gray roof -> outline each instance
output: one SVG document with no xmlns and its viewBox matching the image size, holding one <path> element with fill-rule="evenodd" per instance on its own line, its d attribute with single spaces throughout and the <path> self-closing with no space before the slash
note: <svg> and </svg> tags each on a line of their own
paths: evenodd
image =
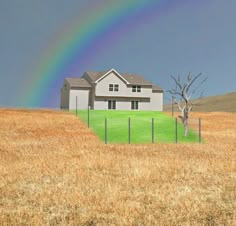
<svg viewBox="0 0 236 226">
<path fill-rule="evenodd" d="M 86 87 L 90 88 L 91 86 L 88 81 L 83 77 L 85 76 L 86 74 L 89 79 L 91 83 L 93 83 L 99 79 L 107 73 L 113 69 L 111 69 L 99 72 L 89 71 L 87 73 L 86 71 L 82 77 L 83 78 L 66 78 L 66 80 L 70 83 L 71 87 Z M 149 81 L 145 79 L 141 76 L 136 74 L 126 73 L 118 73 L 131 85 L 147 85 L 152 86 L 153 91 L 162 91 L 162 88 L 159 87 L 153 84 Z"/>
<path fill-rule="evenodd" d="M 146 80 L 141 76 L 136 74 L 126 73 L 119 73 L 123 78 L 131 84 L 136 85 L 152 85 L 152 83 Z M 90 79 L 92 83 L 96 81 L 103 76 L 108 72 L 112 70 L 110 69 L 111 70 L 107 70 L 100 72 L 91 72 L 93 71 L 85 72 Z"/>
<path fill-rule="evenodd" d="M 145 79 L 140 75 L 129 73 L 119 73 L 123 78 L 131 84 L 136 85 L 151 85 L 153 84 L 149 81 Z M 95 82 L 96 81 L 108 72 L 112 70 L 113 69 L 111 69 L 100 72 L 91 72 L 93 71 L 85 72 L 85 73 L 91 80 L 91 82 Z"/>
<path fill-rule="evenodd" d="M 87 75 L 92 83 L 96 81 L 108 72 L 111 70 L 108 70 L 99 72 L 89 71 L 84 73 L 87 74 Z"/>
<path fill-rule="evenodd" d="M 74 87 L 89 88 L 93 87 L 88 83 L 88 81 L 82 78 L 67 78 L 65 80 L 71 85 L 69 86 L 76 88 Z"/>
<path fill-rule="evenodd" d="M 156 85 L 152 85 L 152 90 L 155 91 L 162 91 L 164 90 L 160 87 Z"/>
<path fill-rule="evenodd" d="M 152 83 L 150 81 L 146 80 L 141 76 L 136 74 L 126 73 L 120 73 L 120 75 L 132 85 L 152 85 Z"/>
</svg>

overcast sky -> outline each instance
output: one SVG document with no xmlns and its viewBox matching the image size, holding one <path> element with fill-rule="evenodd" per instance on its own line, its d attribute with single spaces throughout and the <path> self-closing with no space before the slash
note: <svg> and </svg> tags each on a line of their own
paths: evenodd
<svg viewBox="0 0 236 226">
<path fill-rule="evenodd" d="M 85 67 L 81 66 L 77 76 L 81 76 L 83 71 L 105 70 L 113 68 L 120 72 L 128 72 L 140 74 L 149 80 L 159 85 L 165 90 L 172 88 L 173 84 L 170 78 L 170 74 L 186 77 L 190 70 L 194 74 L 202 73 L 209 78 L 203 87 L 205 96 L 221 94 L 229 92 L 236 91 L 236 0 L 180 0 L 180 4 L 173 3 L 173 7 L 157 10 L 157 14 L 145 19 L 132 24 L 132 29 L 113 41 L 109 46 L 103 45 L 103 49 L 98 52 L 94 49 L 93 60 Z M 0 0 L 0 106 L 16 107 L 25 105 L 25 107 L 59 107 L 60 87 L 63 77 L 55 79 L 55 86 L 50 96 L 54 96 L 47 105 L 30 106 L 20 101 L 19 97 L 25 84 L 32 87 L 36 85 L 28 82 L 32 80 L 32 67 L 39 67 L 37 64 L 44 55 L 45 47 L 49 45 L 65 28 L 77 20 L 80 25 L 84 15 L 88 15 L 94 11 L 95 2 L 100 2 L 101 6 L 107 7 L 107 3 L 113 0 Z M 122 5 L 129 0 L 121 0 Z M 86 9 L 86 13 L 81 12 Z M 165 99 L 169 99 L 166 94 Z"/>
</svg>

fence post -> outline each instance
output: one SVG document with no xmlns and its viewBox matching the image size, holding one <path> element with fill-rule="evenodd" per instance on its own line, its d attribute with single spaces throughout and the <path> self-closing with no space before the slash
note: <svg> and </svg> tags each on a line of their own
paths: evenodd
<svg viewBox="0 0 236 226">
<path fill-rule="evenodd" d="M 131 125 L 130 118 L 129 116 L 128 121 L 128 144 L 130 144 L 130 139 L 131 141 L 130 137 L 131 138 L 130 134 L 131 136 L 130 132 L 131 133 L 130 129 L 131 131 L 130 126 L 131 126 L 130 123 Z"/>
<path fill-rule="evenodd" d="M 154 143 L 154 118 L 152 118 L 152 143 Z"/>
<path fill-rule="evenodd" d="M 78 105 L 77 99 L 77 95 L 76 98 L 76 117 L 77 115 L 77 107 L 78 109 L 77 103 Z"/>
<path fill-rule="evenodd" d="M 201 143 L 201 118 L 199 118 L 199 143 Z"/>
<path fill-rule="evenodd" d="M 89 129 L 90 126 L 90 106 L 88 105 L 87 119 L 87 123 Z"/>
<path fill-rule="evenodd" d="M 178 142 L 178 122 L 176 117 L 175 124 L 175 133 L 176 137 L 175 135 L 175 141 L 177 145 Z"/>
<path fill-rule="evenodd" d="M 107 118 L 105 118 L 105 144 L 107 144 Z"/>
<path fill-rule="evenodd" d="M 174 115 L 174 97 L 172 95 L 172 104 L 171 102 L 172 108 L 172 118 Z"/>
</svg>

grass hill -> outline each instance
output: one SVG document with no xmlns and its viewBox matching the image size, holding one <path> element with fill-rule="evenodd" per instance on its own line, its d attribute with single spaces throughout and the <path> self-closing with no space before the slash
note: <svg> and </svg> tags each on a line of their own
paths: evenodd
<svg viewBox="0 0 236 226">
<path fill-rule="evenodd" d="M 198 112 L 236 112 L 236 92 L 231 92 L 233 93 L 229 93 L 222 95 L 212 96 L 206 97 L 199 99 L 194 100 L 194 102 L 193 111 Z M 168 104 L 164 106 L 164 111 L 171 111 L 171 104 Z M 176 111 L 178 111 L 178 109 L 176 105 L 174 109 Z"/>
</svg>

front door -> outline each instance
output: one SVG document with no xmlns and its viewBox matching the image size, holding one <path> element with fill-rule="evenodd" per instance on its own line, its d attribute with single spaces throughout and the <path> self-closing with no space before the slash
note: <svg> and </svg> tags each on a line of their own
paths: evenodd
<svg viewBox="0 0 236 226">
<path fill-rule="evenodd" d="M 111 109 L 114 110 L 116 109 L 116 101 L 114 100 L 108 100 L 108 109 L 111 110 Z"/>
<path fill-rule="evenodd" d="M 131 109 L 134 110 L 138 110 L 139 108 L 139 102 L 137 101 L 131 101 Z"/>
</svg>

